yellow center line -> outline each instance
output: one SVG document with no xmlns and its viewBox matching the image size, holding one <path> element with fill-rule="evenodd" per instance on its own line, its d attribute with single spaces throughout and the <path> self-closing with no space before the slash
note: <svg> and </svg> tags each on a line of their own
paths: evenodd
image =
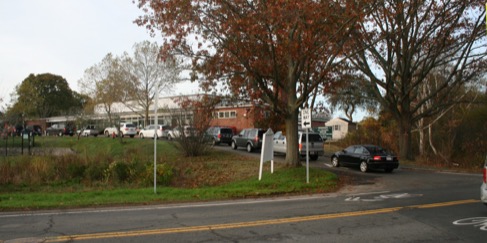
<svg viewBox="0 0 487 243">
<path fill-rule="evenodd" d="M 297 217 L 255 221 L 221 224 L 181 227 L 162 229 L 144 230 L 140 230 L 120 232 L 114 232 L 98 233 L 77 235 L 59 236 L 44 238 L 43 242 L 55 242 L 81 240 L 102 239 L 106 238 L 129 237 L 151 235 L 169 234 L 217 230 L 250 227 L 291 223 L 311 221 L 330 219 L 348 217 L 353 217 L 377 214 L 392 213 L 404 209 L 421 209 L 450 206 L 473 203 L 478 203 L 480 200 L 468 199 L 470 200 L 465 200 L 428 204 L 407 206 L 386 208 L 351 212 L 336 213 L 319 215 Z"/>
</svg>

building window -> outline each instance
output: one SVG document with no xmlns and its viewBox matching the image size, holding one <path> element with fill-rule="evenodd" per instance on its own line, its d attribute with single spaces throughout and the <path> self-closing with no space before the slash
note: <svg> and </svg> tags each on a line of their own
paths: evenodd
<svg viewBox="0 0 487 243">
<path fill-rule="evenodd" d="M 340 131 L 340 127 L 342 126 L 339 125 L 334 125 L 334 130 L 336 131 Z"/>
<path fill-rule="evenodd" d="M 236 118 L 236 111 L 222 111 L 218 112 L 218 119 L 225 119 Z"/>
</svg>

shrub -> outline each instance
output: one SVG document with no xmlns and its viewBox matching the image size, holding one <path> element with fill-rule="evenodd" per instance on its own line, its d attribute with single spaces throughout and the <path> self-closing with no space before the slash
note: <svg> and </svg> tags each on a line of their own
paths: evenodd
<svg viewBox="0 0 487 243">
<path fill-rule="evenodd" d="M 78 180 L 78 181 L 84 178 L 84 175 L 87 167 L 83 164 L 74 163 L 70 163 L 67 167 L 67 174 L 70 179 L 71 177 L 71 180 Z"/>
<path fill-rule="evenodd" d="M 190 137 L 182 136 L 174 140 L 176 141 L 173 145 L 187 157 L 195 157 L 205 155 L 207 155 L 211 149 L 209 140 L 208 139 L 204 134 L 196 134 L 193 136 L 188 136 Z"/>
<path fill-rule="evenodd" d="M 108 167 L 106 163 L 101 163 L 91 162 L 87 167 L 85 171 L 85 177 L 89 182 L 93 183 L 96 181 L 102 181 L 104 177 L 104 173 L 105 171 Z"/>
<path fill-rule="evenodd" d="M 156 169 L 156 177 L 157 185 L 166 186 L 170 185 L 174 174 L 174 168 L 166 163 L 161 163 L 163 164 L 157 164 Z M 148 185 L 153 185 L 154 177 L 154 165 L 152 164 L 147 164 L 146 166 L 145 175 L 142 177 L 145 178 L 145 184 Z"/>
<path fill-rule="evenodd" d="M 128 164 L 122 161 L 117 161 L 110 163 L 110 165 L 106 169 L 104 174 L 105 178 L 106 183 L 113 181 L 114 182 L 124 182 L 128 181 L 130 173 Z"/>
</svg>

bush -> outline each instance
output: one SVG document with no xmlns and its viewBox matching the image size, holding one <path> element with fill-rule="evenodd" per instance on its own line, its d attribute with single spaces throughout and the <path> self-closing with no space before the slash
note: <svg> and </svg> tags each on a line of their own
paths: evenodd
<svg viewBox="0 0 487 243">
<path fill-rule="evenodd" d="M 129 168 L 128 164 L 122 161 L 116 161 L 111 163 L 105 171 L 104 173 L 105 181 L 108 182 L 112 181 L 115 182 L 127 182 L 129 178 L 130 174 Z"/>
<path fill-rule="evenodd" d="M 70 179 L 71 177 L 71 180 L 76 180 L 78 181 L 83 179 L 86 170 L 86 166 L 83 164 L 74 163 L 70 163 L 67 167 L 67 174 Z"/>
<path fill-rule="evenodd" d="M 89 182 L 93 183 L 97 181 L 102 181 L 104 177 L 104 172 L 108 167 L 109 166 L 105 163 L 99 163 L 91 162 L 87 167 L 85 171 L 85 177 Z"/>
<path fill-rule="evenodd" d="M 205 155 L 207 155 L 211 149 L 210 142 L 207 137 L 203 135 L 197 135 L 186 137 L 187 136 L 182 136 L 179 138 L 175 139 L 176 142 L 172 144 L 187 157 L 195 157 Z"/>
<path fill-rule="evenodd" d="M 165 186 L 169 186 L 170 185 L 173 178 L 174 172 L 174 168 L 166 163 L 161 163 L 163 164 L 157 164 L 156 169 L 156 177 L 157 185 Z M 145 175 L 142 177 L 145 178 L 145 184 L 148 185 L 153 185 L 154 179 L 154 165 L 152 164 L 147 164 L 145 172 Z"/>
</svg>

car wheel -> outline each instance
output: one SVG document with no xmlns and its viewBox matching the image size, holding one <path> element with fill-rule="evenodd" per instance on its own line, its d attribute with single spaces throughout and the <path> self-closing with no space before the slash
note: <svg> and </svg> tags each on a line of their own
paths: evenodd
<svg viewBox="0 0 487 243">
<path fill-rule="evenodd" d="M 251 144 L 250 143 L 246 145 L 248 146 L 245 148 L 247 148 L 247 152 L 249 152 L 249 153 L 253 151 L 253 148 Z"/>
<path fill-rule="evenodd" d="M 218 145 L 217 144 L 217 142 L 214 138 L 212 141 L 212 146 Z"/>
<path fill-rule="evenodd" d="M 337 157 L 332 157 L 332 166 L 335 167 L 339 167 L 340 165 Z"/>
<path fill-rule="evenodd" d="M 109 137 L 109 135 L 108 131 L 104 131 L 106 132 L 104 133 L 106 137 Z"/>
<path fill-rule="evenodd" d="M 312 161 L 316 161 L 318 159 L 318 155 L 311 155 L 310 158 Z"/>
<path fill-rule="evenodd" d="M 144 139 L 144 137 L 143 133 L 140 133 L 139 136 L 141 139 Z"/>
<path fill-rule="evenodd" d="M 238 146 L 237 145 L 235 141 L 232 141 L 231 146 L 234 150 L 236 150 Z"/>
<path fill-rule="evenodd" d="M 387 168 L 386 167 L 385 172 L 390 173 L 393 171 L 393 168 Z"/>
<path fill-rule="evenodd" d="M 360 171 L 363 172 L 367 172 L 368 168 L 368 166 L 366 162 L 364 161 L 363 160 L 360 164 Z"/>
</svg>

